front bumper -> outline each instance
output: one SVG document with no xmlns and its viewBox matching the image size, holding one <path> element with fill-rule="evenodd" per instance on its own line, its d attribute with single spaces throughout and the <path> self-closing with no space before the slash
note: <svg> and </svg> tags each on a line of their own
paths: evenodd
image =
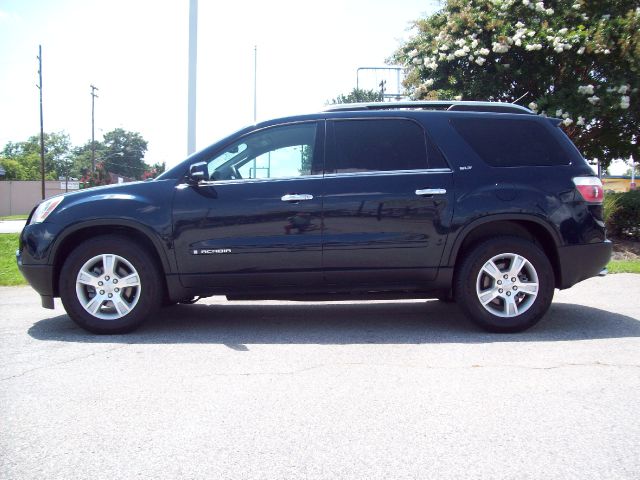
<svg viewBox="0 0 640 480">
<path fill-rule="evenodd" d="M 42 302 L 42 306 L 45 308 L 53 308 L 53 303 L 54 291 L 53 286 L 54 270 L 53 266 L 49 265 L 34 264 L 32 265 L 23 265 L 20 251 L 16 251 L 16 258 L 18 266 L 21 273 L 36 292 L 40 294 Z"/>
<path fill-rule="evenodd" d="M 612 251 L 612 244 L 608 239 L 603 242 L 590 244 L 566 246 L 558 248 L 558 253 L 560 265 L 560 285 L 557 287 L 563 289 L 568 288 L 581 281 L 601 274 L 610 260 Z"/>
</svg>

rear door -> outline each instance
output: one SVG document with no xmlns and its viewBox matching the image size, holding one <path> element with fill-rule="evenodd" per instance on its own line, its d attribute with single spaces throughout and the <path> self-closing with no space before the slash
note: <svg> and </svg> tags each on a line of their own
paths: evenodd
<svg viewBox="0 0 640 480">
<path fill-rule="evenodd" d="M 342 287 L 399 284 L 410 286 L 420 285 L 434 278 L 438 268 L 448 233 L 448 222 L 452 215 L 452 173 L 441 154 L 427 136 L 422 125 L 409 118 L 370 118 L 366 119 L 336 119 L 327 121 L 327 147 L 324 204 L 323 267 L 328 284 Z"/>
</svg>

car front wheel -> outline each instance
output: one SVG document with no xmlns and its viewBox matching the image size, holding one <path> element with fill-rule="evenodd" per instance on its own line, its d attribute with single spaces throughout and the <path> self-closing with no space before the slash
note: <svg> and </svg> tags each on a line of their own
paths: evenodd
<svg viewBox="0 0 640 480">
<path fill-rule="evenodd" d="M 159 272 L 152 257 L 135 243 L 124 237 L 109 235 L 91 239 L 81 244 L 72 251 L 62 267 L 60 277 L 60 294 L 64 307 L 71 318 L 82 327 L 94 333 L 105 334 L 126 333 L 135 329 L 150 315 L 157 309 L 161 301 L 162 291 Z"/>
</svg>

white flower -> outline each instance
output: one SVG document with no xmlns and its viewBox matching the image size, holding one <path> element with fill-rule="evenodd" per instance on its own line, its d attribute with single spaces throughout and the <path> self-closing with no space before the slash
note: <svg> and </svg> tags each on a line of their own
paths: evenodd
<svg viewBox="0 0 640 480">
<path fill-rule="evenodd" d="M 592 85 L 587 85 L 585 86 L 579 86 L 578 89 L 578 93 L 582 94 L 593 95 L 594 93 L 594 86 Z"/>
<path fill-rule="evenodd" d="M 605 49 L 604 52 L 605 56 L 606 55 L 610 54 L 610 50 L 609 49 Z"/>
<path fill-rule="evenodd" d="M 466 55 L 466 53 L 463 49 L 459 49 L 453 52 L 453 53 L 455 57 L 462 57 Z"/>
<path fill-rule="evenodd" d="M 623 94 L 623 95 L 626 94 L 629 89 L 629 86 L 627 85 L 621 85 L 617 91 L 617 92 Z"/>
<path fill-rule="evenodd" d="M 552 15 L 554 14 L 554 10 L 553 8 L 549 8 L 545 10 L 546 14 L 548 15 Z"/>
<path fill-rule="evenodd" d="M 445 51 L 449 50 L 449 46 L 446 44 L 444 44 L 439 47 L 440 50 Z"/>
<path fill-rule="evenodd" d="M 503 43 L 495 42 L 492 44 L 492 48 L 495 53 L 504 53 L 508 52 L 510 48 L 509 45 Z"/>
<path fill-rule="evenodd" d="M 413 57 L 412 63 L 416 65 L 419 65 L 423 63 L 423 60 L 421 58 L 415 57 L 414 59 Z"/>
<path fill-rule="evenodd" d="M 465 40 L 461 38 L 462 39 L 459 39 L 454 42 L 457 46 L 462 47 L 466 44 Z"/>
<path fill-rule="evenodd" d="M 481 66 L 485 63 L 486 59 L 482 57 L 478 57 L 474 62 Z"/>
<path fill-rule="evenodd" d="M 409 53 L 409 57 L 412 58 L 417 56 L 418 55 L 418 51 L 419 50 L 415 49 L 413 50 Z"/>
<path fill-rule="evenodd" d="M 569 113 L 567 112 L 566 112 L 562 114 L 562 118 L 567 119 L 569 117 Z"/>
<path fill-rule="evenodd" d="M 572 5 L 572 8 L 576 10 L 579 10 L 581 7 L 580 3 L 577 3 L 576 1 L 576 3 Z"/>
<path fill-rule="evenodd" d="M 518 39 L 520 38 L 516 39 L 514 43 L 515 43 L 516 46 L 521 46 L 522 43 L 520 39 Z"/>
<path fill-rule="evenodd" d="M 490 52 L 490 50 L 486 48 L 482 47 L 478 52 L 480 55 L 487 56 Z"/>
<path fill-rule="evenodd" d="M 431 87 L 434 83 L 434 79 L 430 79 L 432 78 L 428 79 L 424 82 L 427 87 Z"/>
<path fill-rule="evenodd" d="M 525 6 L 528 6 L 530 4 L 530 0 L 522 0 L 522 4 Z"/>
<path fill-rule="evenodd" d="M 581 55 L 584 53 L 585 49 L 585 47 L 583 46 L 581 47 L 577 50 L 577 52 L 580 56 Z"/>
<path fill-rule="evenodd" d="M 568 126 L 572 124 L 573 122 L 574 121 L 570 118 L 565 118 L 565 119 L 562 123 L 564 124 L 562 125 Z"/>
<path fill-rule="evenodd" d="M 563 28 L 558 31 L 559 34 L 564 35 L 568 32 L 568 29 L 567 28 Z"/>
<path fill-rule="evenodd" d="M 537 2 L 535 5 L 535 9 L 538 11 L 543 11 L 545 10 L 544 3 L 542 2 Z"/>
<path fill-rule="evenodd" d="M 630 105 L 630 97 L 625 95 L 626 96 L 622 96 L 620 102 L 620 108 L 623 109 L 628 109 Z"/>
<path fill-rule="evenodd" d="M 524 27 L 525 25 L 520 21 L 518 21 L 515 25 L 515 27 L 519 29 Z"/>
<path fill-rule="evenodd" d="M 458 95 L 454 97 L 455 102 L 456 101 L 460 101 L 462 100 L 462 96 L 460 95 Z"/>
<path fill-rule="evenodd" d="M 538 106 L 535 102 L 531 102 L 528 106 L 532 111 L 537 112 Z"/>
<path fill-rule="evenodd" d="M 594 96 L 588 98 L 587 100 L 593 105 L 594 105 L 600 101 L 599 97 L 598 97 L 594 95 Z"/>
<path fill-rule="evenodd" d="M 540 44 L 529 44 L 525 46 L 525 49 L 528 51 L 542 50 L 542 45 Z"/>
<path fill-rule="evenodd" d="M 448 54 L 446 58 L 447 61 L 450 61 L 455 59 L 456 58 L 455 55 L 451 54 Z"/>
<path fill-rule="evenodd" d="M 439 52 L 438 59 L 441 61 L 445 59 L 446 59 L 447 55 L 446 54 L 441 52 L 440 54 Z"/>
<path fill-rule="evenodd" d="M 576 125 L 581 126 L 585 125 L 585 118 L 581 116 L 579 116 L 577 120 Z"/>
<path fill-rule="evenodd" d="M 478 41 L 479 40 L 475 39 L 471 42 L 471 48 L 475 48 L 474 49 L 478 46 Z"/>
<path fill-rule="evenodd" d="M 561 117 L 563 113 L 563 110 L 561 109 L 557 109 L 555 114 L 557 117 Z"/>
</svg>

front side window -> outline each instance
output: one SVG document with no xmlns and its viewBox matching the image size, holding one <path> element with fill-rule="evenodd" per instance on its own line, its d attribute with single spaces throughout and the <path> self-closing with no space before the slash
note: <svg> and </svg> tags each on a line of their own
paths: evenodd
<svg viewBox="0 0 640 480">
<path fill-rule="evenodd" d="M 321 170 L 314 166 L 314 158 L 317 129 L 317 123 L 306 123 L 268 128 L 248 135 L 226 148 L 224 152 L 218 154 L 208 162 L 208 169 L 209 179 L 217 181 L 247 179 L 286 178 L 320 174 Z"/>
<path fill-rule="evenodd" d="M 327 172 L 332 173 L 343 173 L 377 171 L 428 169 L 425 132 L 422 127 L 413 121 L 402 119 L 368 119 L 366 120 L 337 120 L 333 122 L 333 153 Z"/>
</svg>

